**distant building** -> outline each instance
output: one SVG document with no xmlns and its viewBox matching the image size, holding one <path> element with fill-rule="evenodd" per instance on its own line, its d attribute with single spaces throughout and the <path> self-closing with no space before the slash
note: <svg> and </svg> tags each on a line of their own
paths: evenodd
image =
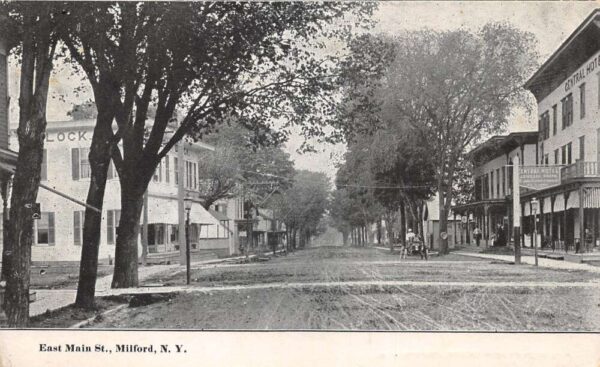
<svg viewBox="0 0 600 367">
<path fill-rule="evenodd" d="M 468 221 L 459 223 L 464 233 L 464 239 L 472 243 L 471 234 L 476 226 L 482 231 L 483 245 L 492 245 L 491 241 L 497 230 L 498 226 L 502 227 L 508 239 L 510 239 L 512 218 L 512 169 L 513 159 L 518 156 L 522 165 L 536 165 L 536 151 L 538 136 L 538 132 L 517 132 L 506 135 L 492 137 L 469 152 L 467 156 L 471 161 L 473 166 L 472 175 L 474 182 L 474 200 L 465 204 L 453 206 L 454 212 L 462 217 L 473 218 Z"/>
<path fill-rule="evenodd" d="M 425 202 L 423 209 L 423 225 L 424 239 L 430 250 L 439 250 L 441 243 L 440 231 L 439 196 L 437 193 L 431 199 Z M 448 241 L 449 248 L 454 248 L 456 243 L 455 238 L 460 236 L 460 229 L 457 225 L 459 221 L 454 215 L 453 211 L 449 211 L 447 223 L 448 223 L 446 232 Z"/>
<path fill-rule="evenodd" d="M 531 199 L 535 196 L 539 202 L 538 244 L 555 249 L 584 252 L 593 250 L 600 241 L 600 34 L 600 9 L 596 9 L 583 22 L 548 59 L 524 85 L 537 99 L 539 124 L 538 165 L 560 165 L 560 178 L 556 185 L 522 193 L 524 242 L 529 243 L 533 225 Z"/>
</svg>

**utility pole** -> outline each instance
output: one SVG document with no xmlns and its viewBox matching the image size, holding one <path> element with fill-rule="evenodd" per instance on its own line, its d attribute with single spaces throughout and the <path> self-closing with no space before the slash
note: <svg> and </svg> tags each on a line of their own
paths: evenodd
<svg viewBox="0 0 600 367">
<path fill-rule="evenodd" d="M 513 160 L 513 192 L 512 196 L 513 202 L 513 227 L 514 243 L 515 261 L 515 265 L 520 265 L 521 263 L 520 234 L 520 222 L 521 218 L 520 197 L 520 186 L 519 167 L 520 163 L 519 160 L 519 156 L 515 156 Z"/>
</svg>

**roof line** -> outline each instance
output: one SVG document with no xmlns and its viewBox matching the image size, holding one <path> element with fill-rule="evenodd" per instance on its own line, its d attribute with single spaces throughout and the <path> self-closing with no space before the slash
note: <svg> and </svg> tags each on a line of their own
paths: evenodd
<svg viewBox="0 0 600 367">
<path fill-rule="evenodd" d="M 534 79 L 536 79 L 541 73 L 547 69 L 547 68 L 578 35 L 592 22 L 596 15 L 600 14 L 600 7 L 591 12 L 588 16 L 571 34 L 552 54 L 524 84 L 524 87 L 529 90 Z"/>
</svg>

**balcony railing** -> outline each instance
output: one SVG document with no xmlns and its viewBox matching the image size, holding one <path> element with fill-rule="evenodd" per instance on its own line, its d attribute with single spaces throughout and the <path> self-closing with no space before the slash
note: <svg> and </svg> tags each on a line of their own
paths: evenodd
<svg viewBox="0 0 600 367">
<path fill-rule="evenodd" d="M 598 166 L 599 162 L 587 162 L 579 160 L 574 163 L 561 168 L 561 181 L 563 182 L 574 179 L 578 178 L 595 177 L 600 177 Z"/>
</svg>

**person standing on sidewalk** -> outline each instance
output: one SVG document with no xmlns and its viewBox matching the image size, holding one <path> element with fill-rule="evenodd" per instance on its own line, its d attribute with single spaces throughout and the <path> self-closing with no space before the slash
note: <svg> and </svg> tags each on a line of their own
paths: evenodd
<svg viewBox="0 0 600 367">
<path fill-rule="evenodd" d="M 477 225 L 473 231 L 473 234 L 475 238 L 477 247 L 481 246 L 480 245 L 480 241 L 482 236 L 482 233 L 478 226 Z"/>
</svg>

